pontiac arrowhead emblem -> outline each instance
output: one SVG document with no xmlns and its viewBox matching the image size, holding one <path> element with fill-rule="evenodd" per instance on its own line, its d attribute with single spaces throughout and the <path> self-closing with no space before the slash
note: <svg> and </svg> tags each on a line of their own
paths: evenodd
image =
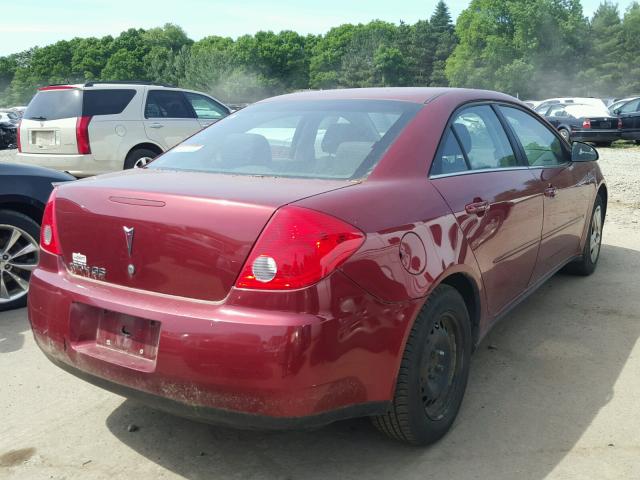
<svg viewBox="0 0 640 480">
<path fill-rule="evenodd" d="M 127 244 L 127 249 L 129 257 L 131 257 L 132 253 L 134 236 L 134 227 L 131 227 L 123 226 L 123 229 L 125 236 Z"/>
</svg>

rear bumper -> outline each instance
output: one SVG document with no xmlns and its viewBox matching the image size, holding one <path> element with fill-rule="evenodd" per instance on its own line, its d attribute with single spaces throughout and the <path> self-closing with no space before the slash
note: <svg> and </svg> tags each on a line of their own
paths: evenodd
<svg viewBox="0 0 640 480">
<path fill-rule="evenodd" d="M 55 154 L 25 153 L 21 152 L 16 155 L 15 162 L 27 165 L 36 165 L 70 173 L 72 175 L 78 177 L 90 176 L 104 172 L 104 166 L 95 161 L 93 155 L 65 154 Z"/>
<path fill-rule="evenodd" d="M 621 139 L 621 134 L 619 130 L 602 130 L 592 129 L 590 130 L 575 130 L 571 132 L 571 139 L 575 141 L 590 142 L 612 142 Z"/>
<path fill-rule="evenodd" d="M 379 303 L 338 271 L 311 289 L 294 293 L 270 293 L 271 299 L 254 297 L 257 292 L 232 291 L 222 305 L 133 291 L 38 268 L 32 275 L 29 299 L 29 317 L 37 344 L 52 361 L 66 370 L 97 385 L 128 397 L 136 397 L 157 408 L 194 419 L 246 428 L 284 428 L 318 426 L 343 418 L 384 413 L 393 394 L 406 329 L 420 306 L 416 303 L 392 306 Z M 156 359 L 143 365 L 122 356 L 130 356 L 95 344 L 96 324 L 92 318 L 74 316 L 74 304 L 118 312 L 160 322 L 160 336 Z M 295 307 L 287 311 L 277 307 L 278 295 L 289 296 L 286 302 Z M 240 307 L 240 301 L 257 306 L 261 304 L 267 308 Z M 268 303 L 278 308 L 269 310 Z"/>
</svg>

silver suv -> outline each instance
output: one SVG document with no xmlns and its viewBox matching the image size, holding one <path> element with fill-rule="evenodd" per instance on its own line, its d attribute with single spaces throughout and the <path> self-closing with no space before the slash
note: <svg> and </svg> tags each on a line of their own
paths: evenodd
<svg viewBox="0 0 640 480">
<path fill-rule="evenodd" d="M 152 159 L 203 128 L 230 114 L 231 109 L 216 99 L 203 93 L 166 86 L 144 83 L 92 82 L 78 85 L 54 85 L 41 88 L 30 102 L 19 127 L 17 162 L 26 164 L 43 166 L 66 171 L 77 177 L 82 177 L 112 171 L 142 166 Z"/>
</svg>

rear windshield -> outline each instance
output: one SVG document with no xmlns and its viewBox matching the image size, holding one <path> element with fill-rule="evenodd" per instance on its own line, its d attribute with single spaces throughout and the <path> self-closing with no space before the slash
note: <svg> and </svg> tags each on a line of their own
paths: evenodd
<svg viewBox="0 0 640 480">
<path fill-rule="evenodd" d="M 610 117 L 610 112 L 605 106 L 601 107 L 593 105 L 567 105 L 565 108 L 566 111 L 574 117 L 578 118 L 585 117 Z"/>
<path fill-rule="evenodd" d="M 284 177 L 340 179 L 352 179 L 364 177 L 370 172 L 402 129 L 422 106 L 407 102 L 363 100 L 325 100 L 321 101 L 280 101 L 253 105 L 231 115 L 188 139 L 150 164 L 147 168 L 199 171 L 221 173 Z"/>
<path fill-rule="evenodd" d="M 82 91 L 78 89 L 63 89 L 61 90 L 55 90 L 39 91 L 30 102 L 24 115 L 25 119 L 45 121 L 81 116 L 82 108 Z"/>
<path fill-rule="evenodd" d="M 25 119 L 39 120 L 43 121 L 84 116 L 106 115 L 119 114 L 124 110 L 136 93 L 135 89 L 110 89 L 96 90 L 63 89 L 59 90 L 51 90 L 39 91 L 31 101 L 24 115 Z"/>
</svg>

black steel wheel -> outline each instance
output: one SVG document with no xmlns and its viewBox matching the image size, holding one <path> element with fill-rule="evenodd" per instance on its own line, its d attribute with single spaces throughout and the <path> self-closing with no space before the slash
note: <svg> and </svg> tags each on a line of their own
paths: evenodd
<svg viewBox="0 0 640 480">
<path fill-rule="evenodd" d="M 432 293 L 419 314 L 409 335 L 397 380 L 395 395 L 387 415 L 372 417 L 374 425 L 392 438 L 415 445 L 428 445 L 438 440 L 447 433 L 456 417 L 464 395 L 468 378 L 472 341 L 470 318 L 463 298 L 457 290 L 447 285 L 440 285 Z"/>
</svg>

